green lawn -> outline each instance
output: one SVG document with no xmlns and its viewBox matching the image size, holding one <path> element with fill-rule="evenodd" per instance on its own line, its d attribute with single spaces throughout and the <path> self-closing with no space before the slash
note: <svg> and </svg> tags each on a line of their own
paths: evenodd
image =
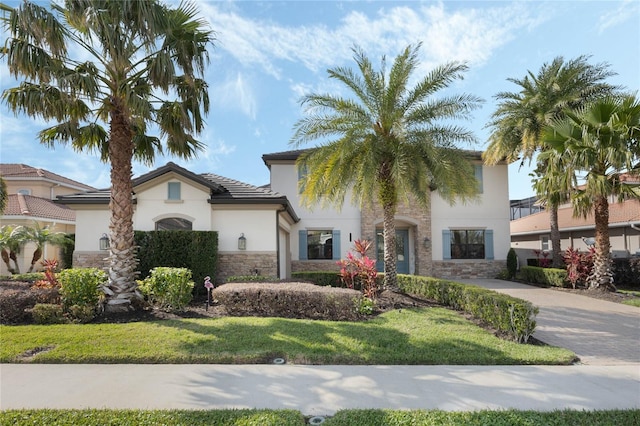
<svg viewBox="0 0 640 426">
<path fill-rule="evenodd" d="M 306 424 L 304 415 L 294 410 L 213 410 L 209 411 L 161 410 L 157 411 L 137 410 L 9 410 L 0 413 L 0 424 L 21 426 L 38 424 L 51 426 L 70 425 L 134 425 L 141 426 L 162 424 L 167 426 L 182 425 L 197 426 L 201 425 L 240 426 L 258 425 L 265 426 L 302 426 Z M 570 410 L 543 412 L 508 410 L 500 411 L 451 412 L 436 410 L 414 410 L 410 411 L 390 410 L 340 410 L 335 416 L 327 418 L 323 426 L 443 425 L 448 426 L 462 425 L 477 426 L 484 425 L 499 426 L 538 425 L 577 426 L 582 425 L 599 426 L 640 425 L 640 410 L 578 411 Z"/>
<path fill-rule="evenodd" d="M 117 324 L 83 324 L 0 326 L 0 362 L 77 363 L 266 363 L 277 357 L 284 357 L 288 363 L 309 364 L 341 364 L 508 365 L 531 364 L 570 364 L 576 355 L 562 348 L 519 344 L 497 338 L 489 332 L 471 323 L 454 311 L 442 308 L 393 310 L 365 322 L 340 322 L 248 317 L 235 317 L 171 320 Z M 48 348 L 29 359 L 23 359 L 23 354 L 43 348 Z"/>
</svg>

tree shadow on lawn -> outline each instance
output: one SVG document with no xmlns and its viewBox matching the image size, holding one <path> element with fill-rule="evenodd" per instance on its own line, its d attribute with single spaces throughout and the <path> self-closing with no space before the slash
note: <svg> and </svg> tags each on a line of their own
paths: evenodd
<svg viewBox="0 0 640 426">
<path fill-rule="evenodd" d="M 403 327 L 431 327 L 465 325 L 469 323 L 463 318 L 454 318 L 438 314 L 432 320 L 422 322 L 418 310 L 402 310 L 389 312 L 393 318 L 383 315 L 366 322 L 338 322 L 276 318 L 261 318 L 262 324 L 256 324 L 246 317 L 228 317 L 225 321 L 213 319 L 204 324 L 200 321 L 180 320 L 157 321 L 158 325 L 177 328 L 197 334 L 179 344 L 179 350 L 184 352 L 196 362 L 242 364 L 240 363 L 265 364 L 273 363 L 275 358 L 283 358 L 287 363 L 302 364 L 396 364 L 507 365 L 522 364 L 524 360 L 516 359 L 496 348 L 502 341 L 486 332 L 486 345 L 468 339 L 458 338 L 446 332 L 424 336 L 403 331 Z M 400 327 L 398 316 L 408 315 Z"/>
</svg>

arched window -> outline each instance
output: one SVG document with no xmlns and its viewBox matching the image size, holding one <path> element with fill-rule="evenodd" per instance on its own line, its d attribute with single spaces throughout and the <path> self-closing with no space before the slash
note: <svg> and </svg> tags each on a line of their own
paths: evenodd
<svg viewBox="0 0 640 426">
<path fill-rule="evenodd" d="M 155 227 L 156 231 L 165 230 L 192 230 L 192 222 L 188 220 L 181 218 L 174 217 L 172 218 L 165 218 L 157 221 Z"/>
</svg>

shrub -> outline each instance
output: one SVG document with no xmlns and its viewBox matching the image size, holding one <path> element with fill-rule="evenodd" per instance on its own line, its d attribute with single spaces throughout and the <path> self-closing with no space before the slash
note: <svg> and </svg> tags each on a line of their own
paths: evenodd
<svg viewBox="0 0 640 426">
<path fill-rule="evenodd" d="M 530 283 L 543 285 L 547 286 L 564 287 L 567 276 L 567 271 L 563 269 L 536 267 L 532 266 L 521 267 L 520 276 L 523 281 Z"/>
<path fill-rule="evenodd" d="M 144 280 L 139 282 L 141 291 L 148 299 L 153 304 L 163 309 L 172 310 L 180 310 L 189 304 L 193 297 L 192 291 L 195 283 L 191 280 L 192 275 L 190 270 L 183 268 L 157 267 L 151 270 L 151 275 Z"/>
<path fill-rule="evenodd" d="M 95 307 L 97 306 L 103 293 L 100 288 L 107 280 L 107 276 L 106 272 L 97 268 L 77 268 L 63 270 L 59 273 L 60 291 L 63 306 L 66 310 L 73 305 Z"/>
<path fill-rule="evenodd" d="M 366 298 L 375 298 L 379 290 L 376 279 L 377 275 L 376 265 L 376 261 L 368 257 L 366 253 L 371 246 L 371 242 L 364 240 L 355 240 L 354 245 L 354 249 L 359 255 L 359 257 L 354 256 L 352 252 L 349 252 L 346 259 L 338 261 L 340 268 L 340 278 L 345 287 L 352 289 L 356 289 L 361 290 Z"/>
<path fill-rule="evenodd" d="M 296 272 L 292 273 L 292 278 L 301 281 L 308 281 L 320 286 L 342 287 L 342 285 L 339 272 L 335 271 L 307 271 L 305 272 Z"/>
<path fill-rule="evenodd" d="M 63 307 L 58 304 L 46 304 L 38 303 L 31 309 L 31 313 L 33 317 L 33 321 L 37 324 L 61 324 L 69 322 L 67 318 L 64 314 Z"/>
<path fill-rule="evenodd" d="M 578 250 L 571 247 L 565 251 L 563 258 L 567 268 L 567 281 L 569 281 L 574 289 L 575 289 L 577 285 L 585 286 L 588 278 L 593 268 L 595 250 L 592 246 L 587 253 L 582 253 Z"/>
<path fill-rule="evenodd" d="M 536 325 L 535 318 L 539 309 L 526 301 L 476 286 L 441 279 L 408 275 L 398 275 L 398 285 L 405 292 L 434 300 L 444 305 L 466 312 L 514 338 L 514 340 L 522 343 L 526 342 L 533 333 Z"/>
<path fill-rule="evenodd" d="M 7 290 L 0 292 L 0 324 L 22 324 L 32 322 L 32 315 L 30 309 L 34 307 L 37 303 L 60 303 L 60 297 L 57 289 L 26 289 L 22 290 Z"/>
<path fill-rule="evenodd" d="M 613 263 L 614 283 L 618 286 L 625 288 L 636 288 L 640 287 L 640 257 L 636 257 L 632 258 L 613 259 Z"/>
<path fill-rule="evenodd" d="M 91 321 L 96 315 L 96 311 L 95 307 L 90 306 L 86 305 L 71 305 L 67 310 L 68 316 L 75 322 L 83 323 L 87 323 Z"/>
<path fill-rule="evenodd" d="M 309 283 L 230 283 L 218 287 L 212 291 L 212 297 L 225 307 L 228 314 L 238 316 L 244 316 L 253 315 L 258 316 L 309 319 L 340 320 L 353 320 L 361 318 L 354 307 L 359 305 L 363 295 L 355 290 L 314 285 Z"/>
<path fill-rule="evenodd" d="M 15 274 L 5 278 L 9 280 L 12 281 L 30 282 L 34 282 L 45 278 L 44 273 L 40 272 L 33 272 L 31 273 Z"/>
<path fill-rule="evenodd" d="M 517 254 L 513 248 L 510 248 L 507 255 L 507 265 L 508 279 L 512 279 L 515 278 L 517 272 L 518 262 Z"/>
<path fill-rule="evenodd" d="M 226 283 L 239 282 L 276 282 L 280 280 L 275 277 L 264 276 L 260 275 L 243 275 L 241 276 L 231 276 L 226 279 Z"/>
</svg>

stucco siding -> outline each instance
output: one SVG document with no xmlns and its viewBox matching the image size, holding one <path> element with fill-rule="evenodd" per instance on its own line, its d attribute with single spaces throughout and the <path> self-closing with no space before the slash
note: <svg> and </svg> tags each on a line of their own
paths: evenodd
<svg viewBox="0 0 640 426">
<path fill-rule="evenodd" d="M 211 218 L 211 230 L 218 231 L 219 237 L 219 250 L 223 252 L 238 252 L 238 239 L 243 233 L 246 240 L 246 251 L 257 252 L 275 252 L 277 247 L 276 210 L 221 210 L 214 206 Z"/>
</svg>

